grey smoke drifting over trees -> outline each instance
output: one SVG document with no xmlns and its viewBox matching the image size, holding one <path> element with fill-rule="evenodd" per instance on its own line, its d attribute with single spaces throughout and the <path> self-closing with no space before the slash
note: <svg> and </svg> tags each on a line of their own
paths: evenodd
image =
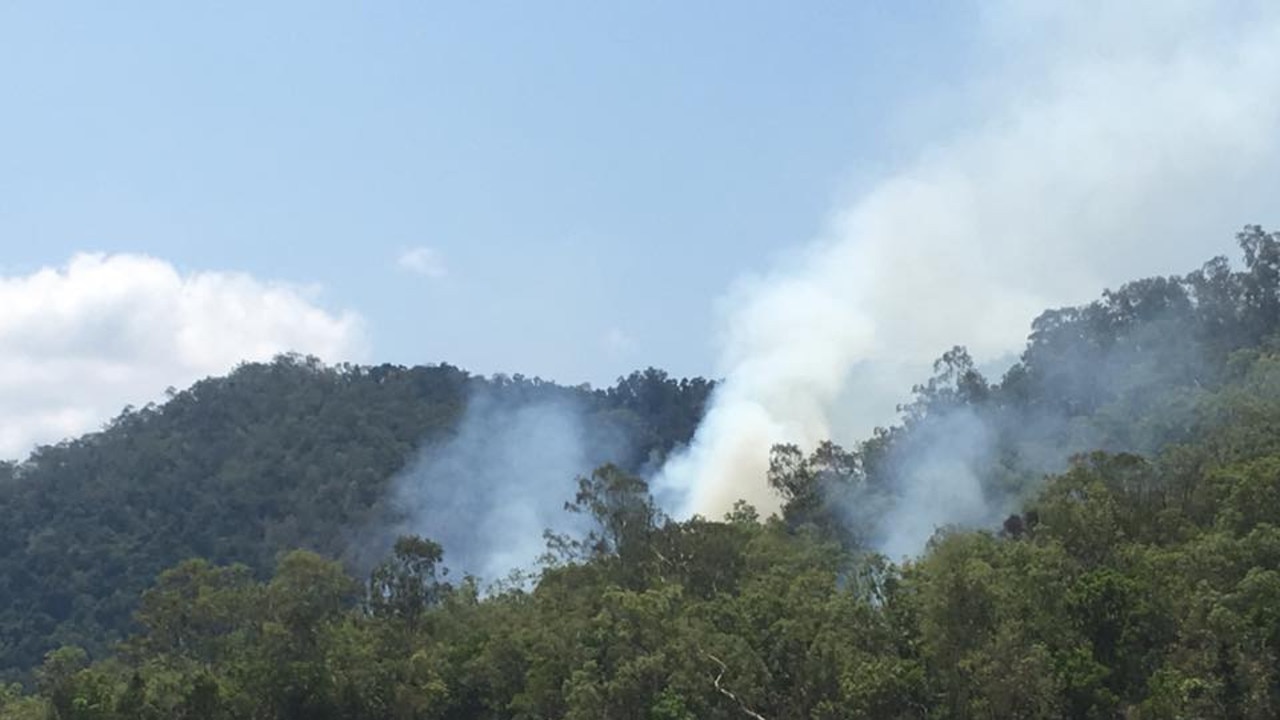
<svg viewBox="0 0 1280 720">
<path fill-rule="evenodd" d="M 1003 531 L 1016 536 L 1035 523 L 1038 493 L 1046 474 L 1065 471 L 1070 463 L 1094 463 L 1094 452 L 1142 454 L 1160 462 L 1181 457 L 1175 447 L 1212 434 L 1221 420 L 1222 393 L 1262 353 L 1276 348 L 1280 320 L 1280 236 L 1250 225 L 1237 235 L 1243 262 L 1236 266 L 1219 256 L 1188 275 L 1134 280 L 1086 305 L 1044 311 L 1033 323 L 1029 342 L 1015 364 L 995 383 L 983 376 L 964 347 L 952 348 L 936 361 L 932 378 L 914 388 L 912 401 L 900 407 L 901 419 L 850 449 L 826 441 L 810 454 L 793 444 L 775 446 L 770 455 L 768 485 L 782 500 L 781 516 L 791 527 L 810 526 L 854 547 L 878 549 L 895 559 L 916 554 L 941 527 L 1003 525 Z"/>
<path fill-rule="evenodd" d="M 348 561 L 365 570 L 386 556 L 398 536 L 414 533 L 443 545 L 444 563 L 453 573 L 469 573 L 487 582 L 503 580 L 513 570 L 527 570 L 547 549 L 544 531 L 578 540 L 588 531 L 586 518 L 564 508 L 579 493 L 578 481 L 608 463 L 627 473 L 650 474 L 674 448 L 686 445 L 701 418 L 713 384 L 701 378 L 674 378 L 652 366 L 620 378 L 611 388 L 569 387 L 526 376 L 469 377 L 458 399 L 464 404 L 449 411 L 449 433 L 433 437 L 417 450 L 415 459 L 391 481 L 388 495 L 353 542 Z M 460 411 L 454 424 L 452 411 Z"/>
<path fill-rule="evenodd" d="M 844 508 L 849 520 L 875 529 L 874 540 L 876 547 L 891 558 L 913 555 L 920 550 L 939 527 L 955 524 L 972 526 L 993 524 L 1006 512 L 989 497 L 981 478 L 981 469 L 987 465 L 994 447 L 994 433 L 982 419 L 969 409 L 962 408 L 939 417 L 915 442 L 916 447 L 899 451 L 900 463 L 893 471 L 898 493 L 885 504 L 883 515 L 876 517 L 860 516 L 861 503 L 848 501 Z"/>
<path fill-rule="evenodd" d="M 393 534 L 417 534 L 439 542 L 445 549 L 445 564 L 453 571 L 471 574 L 489 582 L 503 578 L 512 570 L 531 567 L 545 548 L 543 531 L 573 532 L 578 518 L 564 511 L 564 503 L 575 495 L 578 477 L 588 475 L 596 466 L 628 456 L 631 442 L 624 429 L 595 417 L 589 422 L 580 403 L 569 397 L 532 399 L 508 396 L 488 388 L 473 392 L 456 433 L 446 441 L 422 449 L 418 461 L 394 481 L 392 503 L 401 519 Z"/>
<path fill-rule="evenodd" d="M 742 497 L 768 512 L 780 506 L 768 483 L 769 448 L 777 442 L 812 448 L 827 438 L 850 445 L 893 419 L 904 389 L 928 374 L 929 361 L 954 344 L 966 344 L 979 364 L 1019 351 L 1032 320 L 1044 308 L 1079 303 L 1126 279 L 1183 270 L 1229 249 L 1230 231 L 1244 219 L 1269 223 L 1280 174 L 1280 7 L 1273 3 L 1186 2 L 997 3 L 986 8 L 981 26 L 982 72 L 958 97 L 955 116 L 972 118 L 833 214 L 826 233 L 767 276 L 743 280 L 724 301 L 719 386 L 691 447 L 666 465 L 655 484 L 687 493 L 684 512 L 718 517 Z M 913 530 L 877 541 L 894 554 L 917 551 L 936 525 L 990 521 L 1000 508 L 965 472 L 993 455 L 991 428 L 957 419 L 910 458 L 899 458 L 902 484 L 879 511 Z M 1025 422 L 1057 423 L 1051 414 Z"/>
</svg>

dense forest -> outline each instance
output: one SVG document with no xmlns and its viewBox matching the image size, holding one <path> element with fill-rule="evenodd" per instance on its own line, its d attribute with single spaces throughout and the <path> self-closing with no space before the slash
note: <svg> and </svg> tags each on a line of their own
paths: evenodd
<svg viewBox="0 0 1280 720">
<path fill-rule="evenodd" d="M 592 426 L 622 426 L 633 442 L 613 462 L 634 472 L 691 436 L 712 385 L 704 380 L 676 380 L 655 369 L 635 373 L 607 389 L 573 388 L 519 376 L 475 377 L 455 367 L 326 366 L 311 358 L 284 356 L 269 364 L 245 364 L 227 377 L 205 380 L 157 405 L 127 410 L 99 432 L 38 450 L 21 463 L 0 463 L 0 662 L 0 669 L 12 679 L 24 676 L 55 646 L 75 643 L 99 657 L 137 628 L 131 620 L 140 595 L 166 567 L 197 556 L 218 564 L 240 563 L 261 579 L 270 575 L 281 553 L 300 548 L 342 560 L 353 573 L 369 569 L 354 556 L 368 552 L 365 528 L 394 522 L 395 507 L 388 507 L 389 483 L 418 453 L 453 434 L 470 398 L 483 394 L 514 407 L 549 401 L 573 405 Z"/>
<path fill-rule="evenodd" d="M 711 386 L 649 371 L 607 390 L 566 389 L 526 380 L 497 380 L 505 393 L 574 393 L 595 414 L 627 413 L 647 435 L 634 454 L 583 476 L 567 507 L 592 523 L 586 536 L 549 537 L 549 556 L 534 584 L 482 591 L 473 580 L 443 574 L 448 549 L 425 537 L 403 536 L 371 571 L 354 577 L 339 532 L 379 513 L 386 481 L 427 437 L 451 428 L 475 379 L 453 368 L 332 368 L 290 357 L 196 385 L 160 406 L 126 413 L 100 433 L 41 451 L 6 468 L 0 507 L 6 605 L 0 622 L 7 662 L 20 674 L 52 643 L 28 679 L 0 693 L 0 718 L 756 718 L 1272 718 L 1280 711 L 1280 236 L 1250 226 L 1240 234 L 1241 268 L 1220 258 L 1185 276 L 1139 280 L 1084 306 L 1047 311 L 1036 320 L 1021 359 L 996 382 L 985 378 L 960 346 L 945 353 L 894 424 L 855 446 L 775 447 L 768 479 L 782 500 L 782 513 L 767 518 L 743 503 L 724 518 L 667 519 L 653 500 L 639 469 L 689 438 Z M 985 527 L 941 527 L 918 557 L 890 558 L 881 553 L 922 466 L 970 475 L 984 506 L 999 512 Z"/>
</svg>

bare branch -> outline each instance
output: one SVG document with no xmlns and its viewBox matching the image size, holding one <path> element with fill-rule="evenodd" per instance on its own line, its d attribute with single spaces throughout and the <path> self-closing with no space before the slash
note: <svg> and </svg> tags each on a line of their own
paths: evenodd
<svg viewBox="0 0 1280 720">
<path fill-rule="evenodd" d="M 715 656 L 703 650 L 702 654 L 718 665 L 720 669 L 713 681 L 713 684 L 716 691 L 735 702 L 742 711 L 755 720 L 768 720 L 766 717 L 753 710 L 744 703 L 738 696 L 728 689 L 722 686 L 721 682 L 728 669 L 726 664 Z"/>
</svg>

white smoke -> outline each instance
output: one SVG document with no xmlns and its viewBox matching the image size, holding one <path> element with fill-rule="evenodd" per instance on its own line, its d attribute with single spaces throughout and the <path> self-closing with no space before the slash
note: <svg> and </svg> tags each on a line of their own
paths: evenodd
<svg viewBox="0 0 1280 720">
<path fill-rule="evenodd" d="M 991 451 L 992 435 L 990 428 L 969 410 L 961 409 L 947 414 L 928 429 L 919 449 L 905 457 L 895 474 L 898 494 L 894 502 L 881 517 L 875 518 L 878 532 L 875 542 L 878 549 L 890 558 L 897 559 L 917 553 L 940 527 L 951 525 L 987 525 L 999 520 L 1006 510 L 1001 504 L 993 505 L 985 495 L 981 480 L 975 470 Z"/>
<path fill-rule="evenodd" d="M 687 511 L 717 516 L 742 497 L 768 511 L 778 504 L 765 485 L 769 447 L 781 441 L 809 447 L 827 436 L 848 443 L 891 419 L 902 389 L 928 375 L 928 362 L 953 344 L 966 344 L 980 363 L 1019 349 L 1032 318 L 1044 308 L 1077 303 L 1122 280 L 1189 268 L 1229 248 L 1233 231 L 1246 222 L 1268 223 L 1280 168 L 1280 4 L 1184 2 L 998 4 L 984 17 L 982 45 L 989 49 L 988 68 L 970 87 L 978 121 L 929 146 L 857 200 L 835 212 L 826 233 L 774 274 L 743 282 L 725 301 L 720 387 L 690 449 L 665 467 L 657 483 L 688 492 Z M 983 499 L 958 486 L 926 521 L 935 525 L 974 517 Z M 918 497 L 904 491 L 900 514 L 914 516 Z M 948 517 L 944 507 L 962 508 L 965 518 Z M 932 481 L 920 486 L 935 494 L 940 486 Z M 956 109 L 958 117 L 976 115 L 967 107 Z"/>
<path fill-rule="evenodd" d="M 626 456 L 630 441 L 624 431 L 599 418 L 590 419 L 570 396 L 534 399 L 511 396 L 495 390 L 481 389 L 472 394 L 456 433 L 444 442 L 424 447 L 417 462 L 393 481 L 393 507 L 402 517 L 393 534 L 416 534 L 439 542 L 444 548 L 446 565 L 453 571 L 473 575 L 487 581 L 499 581 L 511 571 L 530 568 L 546 548 L 543 532 L 572 533 L 579 518 L 564 511 L 564 504 L 575 497 L 578 477 L 587 475 L 597 466 Z"/>
</svg>

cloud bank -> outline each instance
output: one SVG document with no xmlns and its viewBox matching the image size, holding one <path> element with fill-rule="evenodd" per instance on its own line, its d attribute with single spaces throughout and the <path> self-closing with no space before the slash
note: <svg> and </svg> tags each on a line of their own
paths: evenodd
<svg viewBox="0 0 1280 720">
<path fill-rule="evenodd" d="M 983 72 L 962 95 L 956 116 L 977 118 L 921 152 L 861 196 L 833 212 L 828 231 L 772 274 L 742 281 L 724 300 L 719 374 L 724 378 L 690 450 L 667 465 L 657 483 L 687 493 L 686 511 L 718 516 L 740 497 L 771 510 L 778 504 L 765 485 L 768 450 L 774 442 L 792 442 L 808 447 L 829 437 L 848 444 L 891 419 L 904 390 L 928 375 L 928 363 L 953 344 L 966 344 L 980 363 L 1020 349 L 1033 317 L 1044 308 L 1077 303 L 1129 278 L 1188 269 L 1230 248 L 1233 232 L 1246 222 L 1270 222 L 1280 168 L 1280 5 L 1177 1 L 1128 3 L 998 4 L 987 7 L 980 44 L 988 49 Z"/>
<path fill-rule="evenodd" d="M 137 255 L 79 254 L 63 266 L 21 275 L 0 276 L 0 453 L 0 458 L 20 458 L 38 444 L 48 443 L 96 429 L 127 406 L 158 400 L 167 386 L 183 387 L 203 377 L 227 372 L 241 361 L 269 359 L 280 352 L 293 351 L 332 360 L 358 359 L 365 351 L 360 319 L 350 312 L 334 314 L 318 307 L 307 290 L 261 281 L 244 274 L 212 272 L 182 273 L 163 260 Z"/>
</svg>

